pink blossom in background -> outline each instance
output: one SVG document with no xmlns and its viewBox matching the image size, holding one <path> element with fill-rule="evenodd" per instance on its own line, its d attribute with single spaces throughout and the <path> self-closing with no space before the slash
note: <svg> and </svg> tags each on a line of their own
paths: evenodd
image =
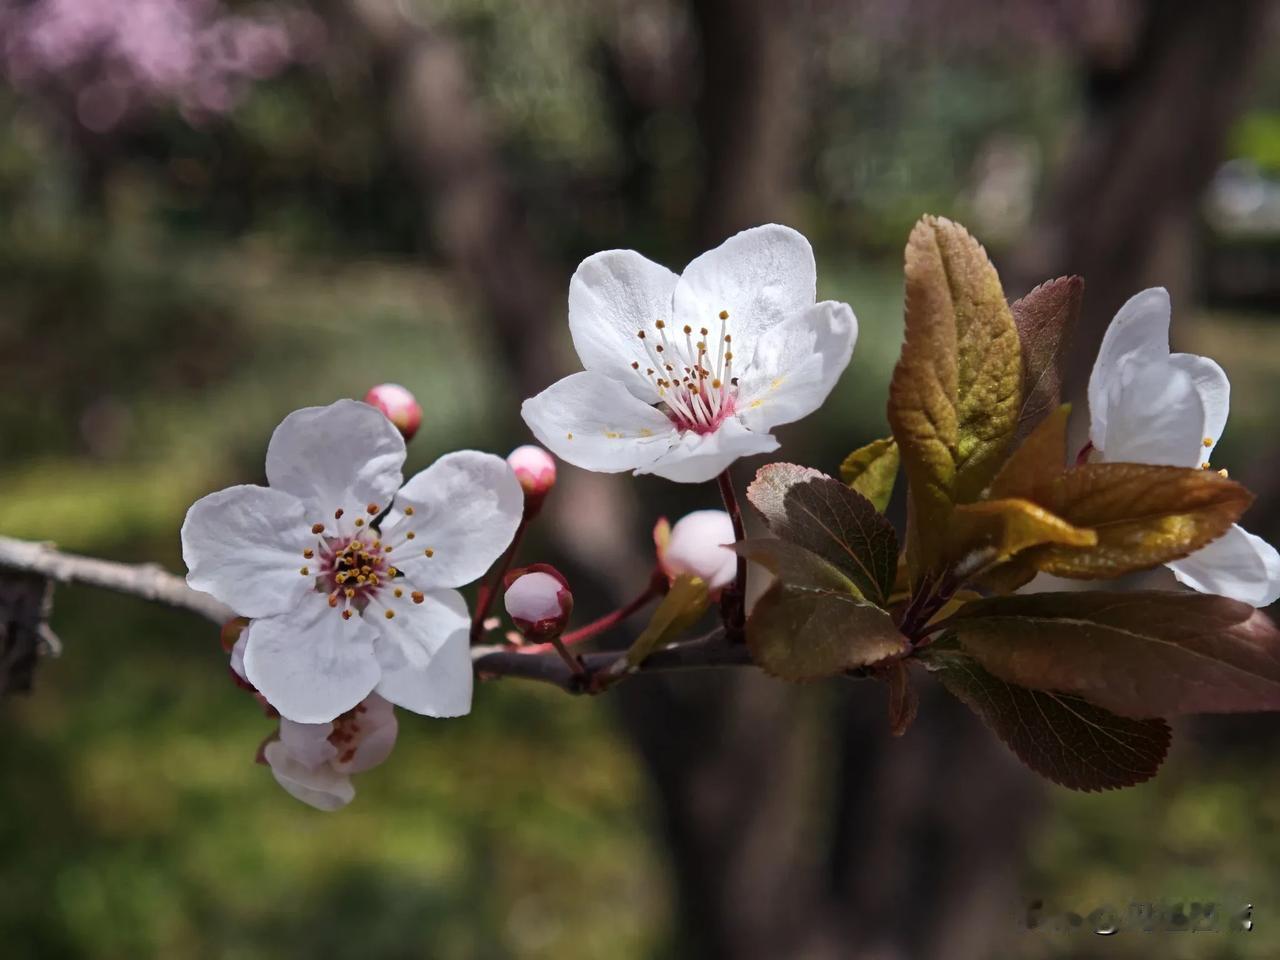
<svg viewBox="0 0 1280 960">
<path fill-rule="evenodd" d="M 322 21 L 301 7 L 283 4 L 262 5 L 244 13 L 229 13 L 221 0 L 0 0 L 0 71 L 15 88 L 25 92 L 61 90 L 72 96 L 78 120 L 98 133 L 112 129 L 131 112 L 150 105 L 173 103 L 191 123 L 232 109 L 249 84 L 274 75 L 292 63 L 313 58 L 324 41 Z"/>
</svg>

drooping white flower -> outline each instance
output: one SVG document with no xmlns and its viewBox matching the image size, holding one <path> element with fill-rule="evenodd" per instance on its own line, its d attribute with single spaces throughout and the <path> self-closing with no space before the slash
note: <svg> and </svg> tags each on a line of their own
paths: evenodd
<svg viewBox="0 0 1280 960">
<path fill-rule="evenodd" d="M 377 694 L 371 694 L 355 707 L 327 723 L 299 723 L 281 717 L 278 738 L 264 744 L 262 755 L 279 785 L 296 798 L 319 810 L 334 811 L 350 803 L 355 794 L 350 775 L 366 771 L 384 762 L 393 749 L 398 733 L 398 725 L 392 704 Z"/>
<path fill-rule="evenodd" d="M 325 723 L 353 708 L 373 691 L 405 709 L 432 716 L 457 716 L 469 712 L 472 686 L 467 608 L 456 588 L 479 577 L 510 543 L 523 509 L 523 492 L 502 458 L 469 450 L 448 454 L 401 486 L 405 446 L 399 431 L 380 412 L 367 404 L 347 400 L 290 413 L 272 435 L 265 462 L 269 487 L 240 485 L 206 496 L 191 507 L 181 530 L 190 586 L 209 593 L 252 620 L 244 636 L 243 671 L 248 680 L 284 717 L 300 723 Z"/>
<path fill-rule="evenodd" d="M 746 230 L 692 261 L 680 276 L 630 250 L 605 251 L 584 260 L 569 283 L 569 321 L 573 342 L 585 370 L 565 378 L 524 403 L 521 414 L 539 441 L 564 460 L 592 471 L 651 473 L 679 482 L 701 482 L 715 477 L 737 458 L 772 451 L 779 446 L 769 430 L 804 417 L 820 407 L 849 361 L 857 333 L 856 319 L 846 303 L 815 302 L 816 270 L 810 243 L 796 231 L 776 224 Z"/>
<path fill-rule="evenodd" d="M 1118 311 L 1105 336 L 1089 382 L 1090 438 L 1095 458 L 1115 462 L 1133 462 L 1210 469 L 1210 458 L 1226 424 L 1229 406 L 1229 381 L 1220 366 L 1206 357 L 1169 351 L 1171 307 L 1167 290 L 1153 287 L 1134 296 Z M 1267 542 L 1235 525 L 1226 534 L 1186 558 L 1167 564 L 1179 581 L 1197 590 L 1229 597 L 1262 608 L 1280 599 L 1280 554 Z"/>
<path fill-rule="evenodd" d="M 701 578 L 707 585 L 709 593 L 714 597 L 736 577 L 737 555 L 725 546 L 736 541 L 730 514 L 720 510 L 699 510 L 688 514 L 667 530 L 661 520 L 655 531 L 659 567 L 671 579 L 683 574 L 689 574 Z"/>
</svg>

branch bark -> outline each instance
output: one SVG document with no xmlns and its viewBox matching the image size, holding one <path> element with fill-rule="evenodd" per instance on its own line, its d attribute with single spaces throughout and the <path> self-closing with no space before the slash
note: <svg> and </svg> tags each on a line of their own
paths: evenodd
<svg viewBox="0 0 1280 960">
<path fill-rule="evenodd" d="M 154 564 L 129 564 L 62 552 L 51 545 L 0 536 L 0 608 L 0 688 L 0 695 L 10 689 L 27 689 L 38 640 L 47 640 L 47 619 L 51 609 L 50 587 L 53 583 L 90 585 L 194 613 L 220 626 L 237 615 L 234 610 L 209 595 L 190 588 L 182 578 Z M 744 646 L 726 644 L 723 630 L 718 629 L 702 637 L 656 651 L 637 668 L 622 670 L 626 651 L 608 651 L 585 654 L 582 658 L 588 677 L 606 670 L 616 675 L 752 665 Z M 589 692 L 586 684 L 556 654 L 524 653 L 506 645 L 473 646 L 472 659 L 477 672 L 488 678 L 509 677 L 549 683 L 571 693 Z"/>
</svg>

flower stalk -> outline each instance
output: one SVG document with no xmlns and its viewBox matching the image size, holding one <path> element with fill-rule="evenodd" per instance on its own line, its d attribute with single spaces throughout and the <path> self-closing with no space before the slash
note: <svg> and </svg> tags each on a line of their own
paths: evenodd
<svg viewBox="0 0 1280 960">
<path fill-rule="evenodd" d="M 747 569 L 746 557 L 740 555 L 737 560 L 735 580 L 725 589 L 721 597 L 721 616 L 725 626 L 728 640 L 732 643 L 745 642 L 745 604 Z M 731 520 L 736 542 L 745 540 L 745 529 L 740 508 L 733 485 L 730 469 L 726 467 L 718 476 L 717 483 L 727 511 Z"/>
</svg>

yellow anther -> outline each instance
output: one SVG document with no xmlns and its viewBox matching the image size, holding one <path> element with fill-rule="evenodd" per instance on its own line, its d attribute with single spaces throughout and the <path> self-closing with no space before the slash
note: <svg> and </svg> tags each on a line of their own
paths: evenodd
<svg viewBox="0 0 1280 960">
<path fill-rule="evenodd" d="M 412 531 L 406 531 L 406 539 L 409 540 L 415 539 L 416 533 Z"/>
<path fill-rule="evenodd" d="M 1204 447 L 1208 448 L 1213 446 L 1213 441 L 1211 437 L 1204 437 L 1202 442 Z"/>
<path fill-rule="evenodd" d="M 363 518 L 356 518 L 353 524 L 357 527 L 363 527 L 365 522 Z"/>
<path fill-rule="evenodd" d="M 732 352 L 725 352 L 725 358 L 726 362 L 732 361 L 733 357 Z"/>
<path fill-rule="evenodd" d="M 1201 468 L 1206 470 L 1210 468 L 1210 463 L 1207 461 L 1201 463 Z"/>
<path fill-rule="evenodd" d="M 686 334 L 692 334 L 692 327 L 689 325 L 685 325 L 683 328 L 683 332 Z"/>
<path fill-rule="evenodd" d="M 314 555 L 314 551 L 309 548 L 304 550 L 302 554 L 305 559 L 311 559 Z"/>
<path fill-rule="evenodd" d="M 403 597 L 403 590 L 400 588 L 395 588 L 394 595 L 397 599 Z"/>
<path fill-rule="evenodd" d="M 347 587 L 344 591 L 345 596 L 350 599 L 355 597 L 356 591 L 354 588 Z"/>
<path fill-rule="evenodd" d="M 713 379 L 712 384 L 713 389 L 720 389 L 722 386 L 722 382 L 718 379 Z"/>
<path fill-rule="evenodd" d="M 430 548 L 426 548 L 424 551 L 424 556 L 430 558 L 434 556 L 434 550 Z"/>
<path fill-rule="evenodd" d="M 406 516 L 410 516 L 414 515 L 414 508 L 411 506 L 406 506 L 403 511 Z"/>
<path fill-rule="evenodd" d="M 655 327 L 660 330 L 665 328 L 665 322 L 659 318 L 655 323 Z"/>
<path fill-rule="evenodd" d="M 365 584 L 368 578 L 362 574 L 357 576 L 357 584 Z"/>
<path fill-rule="evenodd" d="M 388 620 L 394 619 L 395 613 L 392 609 L 387 609 L 384 614 L 385 618 Z"/>
<path fill-rule="evenodd" d="M 566 436 L 568 440 L 573 440 L 574 436 L 572 432 L 568 432 Z"/>
<path fill-rule="evenodd" d="M 726 310 L 721 310 L 718 317 L 722 320 L 727 320 L 729 316 L 729 312 Z"/>
<path fill-rule="evenodd" d="M 1229 473 L 1227 468 L 1222 468 L 1218 470 L 1218 474 L 1225 479 L 1229 477 Z"/>
<path fill-rule="evenodd" d="M 389 577 L 393 578 L 399 575 L 399 571 L 394 567 L 390 567 L 387 572 Z"/>
<path fill-rule="evenodd" d="M 300 570 L 300 575 L 304 576 L 308 576 L 310 574 L 309 567 L 303 566 Z"/>
</svg>

